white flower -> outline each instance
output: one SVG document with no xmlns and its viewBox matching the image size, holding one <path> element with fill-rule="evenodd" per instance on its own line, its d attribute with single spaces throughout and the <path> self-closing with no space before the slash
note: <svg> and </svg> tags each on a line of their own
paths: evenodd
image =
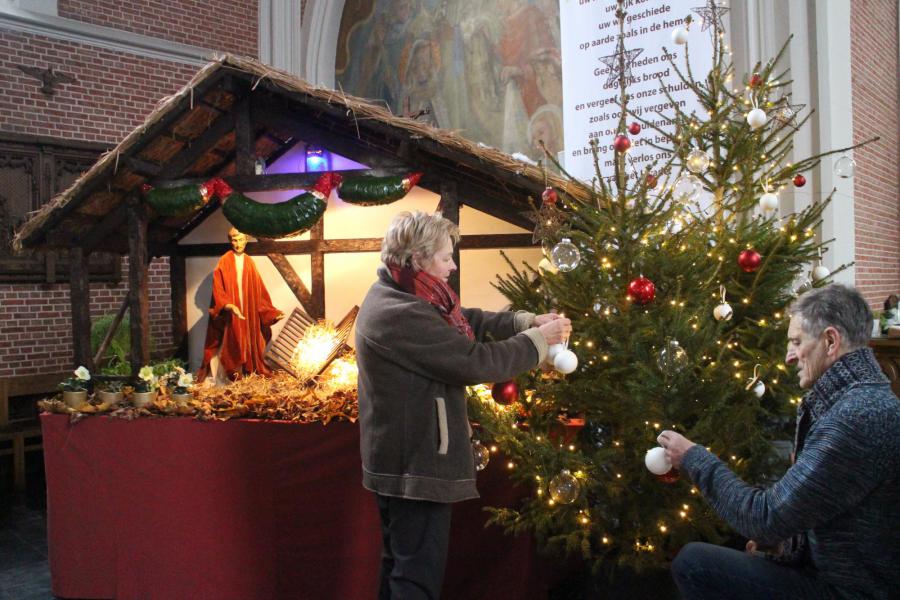
<svg viewBox="0 0 900 600">
<path fill-rule="evenodd" d="M 83 366 L 79 366 L 74 372 L 75 377 L 80 380 L 85 381 L 90 381 L 91 377 L 89 370 Z"/>
<path fill-rule="evenodd" d="M 186 388 L 192 386 L 194 382 L 192 373 L 182 373 L 178 379 L 178 386 Z"/>
<path fill-rule="evenodd" d="M 154 376 L 152 367 L 144 365 L 140 370 L 138 375 L 140 379 L 145 381 L 150 382 L 154 381 L 155 377 Z"/>
</svg>

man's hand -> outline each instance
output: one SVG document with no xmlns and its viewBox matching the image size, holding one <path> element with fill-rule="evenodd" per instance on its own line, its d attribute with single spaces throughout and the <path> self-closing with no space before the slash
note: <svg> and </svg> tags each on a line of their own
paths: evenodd
<svg viewBox="0 0 900 600">
<path fill-rule="evenodd" d="M 227 304 L 224 308 L 228 310 L 234 314 L 234 315 L 240 319 L 245 320 L 245 318 L 240 309 L 236 305 L 232 304 Z"/>
<path fill-rule="evenodd" d="M 539 327 L 545 324 L 561 318 L 560 314 L 554 313 L 546 313 L 548 314 L 537 315 L 534 320 L 534 326 Z"/>
<path fill-rule="evenodd" d="M 657 441 L 665 450 L 665 455 L 674 468 L 680 468 L 684 454 L 695 444 L 679 433 L 669 430 L 665 430 L 658 436 Z"/>
</svg>

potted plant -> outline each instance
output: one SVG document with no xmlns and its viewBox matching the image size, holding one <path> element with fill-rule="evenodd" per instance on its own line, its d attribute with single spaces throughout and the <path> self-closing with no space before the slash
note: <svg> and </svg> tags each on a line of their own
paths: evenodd
<svg viewBox="0 0 900 600">
<path fill-rule="evenodd" d="M 73 377 L 70 377 L 64 380 L 59 384 L 59 388 L 62 392 L 63 400 L 66 405 L 73 409 L 77 409 L 87 402 L 88 390 L 90 385 L 91 375 L 87 368 L 83 366 L 79 366 L 73 373 Z"/>
<path fill-rule="evenodd" d="M 116 404 L 122 401 L 124 397 L 123 388 L 123 381 L 116 379 L 98 380 L 96 386 L 96 397 L 103 403 L 110 405 Z"/>
<path fill-rule="evenodd" d="M 176 367 L 176 370 L 169 374 L 168 379 L 172 397 L 175 402 L 180 405 L 184 405 L 193 398 L 191 391 L 194 382 L 192 374 L 184 371 L 182 367 Z"/>
<path fill-rule="evenodd" d="M 131 402 L 136 408 L 145 407 L 156 399 L 159 386 L 159 379 L 154 373 L 152 367 L 145 365 L 140 369 L 136 383 L 134 385 L 134 389 L 131 395 Z"/>
</svg>

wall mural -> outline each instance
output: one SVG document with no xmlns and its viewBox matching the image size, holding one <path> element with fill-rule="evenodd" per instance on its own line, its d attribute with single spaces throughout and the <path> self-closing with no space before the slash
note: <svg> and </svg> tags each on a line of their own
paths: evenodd
<svg viewBox="0 0 900 600">
<path fill-rule="evenodd" d="M 421 119 L 443 128 L 455 129 L 470 140 L 537 159 L 543 157 L 537 140 L 542 140 L 553 155 L 563 149 L 562 98 L 558 0 L 346 0 L 337 48 L 336 79 L 342 90 L 355 95 L 385 101 L 395 114 L 410 114 L 426 108 L 431 113 Z"/>
</svg>

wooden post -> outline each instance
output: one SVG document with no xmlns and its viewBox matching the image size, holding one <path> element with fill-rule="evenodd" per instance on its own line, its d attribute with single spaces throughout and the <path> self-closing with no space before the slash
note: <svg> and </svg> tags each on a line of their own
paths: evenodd
<svg viewBox="0 0 900 600">
<path fill-rule="evenodd" d="M 172 338 L 176 351 L 176 356 L 186 360 L 188 356 L 187 318 L 186 261 L 183 254 L 174 254 L 169 256 L 172 328 Z"/>
<path fill-rule="evenodd" d="M 456 182 L 450 181 L 446 181 L 441 183 L 440 188 L 440 201 L 438 206 L 438 210 L 447 219 L 459 226 L 459 222 L 460 206 Z M 458 294 L 460 293 L 460 271 L 461 269 L 459 247 L 457 244 L 454 248 L 453 259 L 458 269 L 450 275 L 449 282 L 452 289 Z"/>
<path fill-rule="evenodd" d="M 148 273 L 149 269 L 148 242 L 148 219 L 145 207 L 137 197 L 132 196 L 127 199 L 129 246 L 129 290 L 131 349 L 130 360 L 133 374 L 137 373 L 142 366 L 149 363 L 150 356 L 149 347 L 149 308 Z"/>
<path fill-rule="evenodd" d="M 88 256 L 80 246 L 75 246 L 69 251 L 70 263 L 70 294 L 72 321 L 74 367 L 82 365 L 93 371 L 94 365 L 91 350 L 90 331 L 91 333 Z"/>
<path fill-rule="evenodd" d="M 310 254 L 311 272 L 311 289 L 309 306 L 306 307 L 311 317 L 315 319 L 321 319 L 325 318 L 325 281 L 324 252 L 322 251 L 321 244 L 324 237 L 324 219 L 320 219 L 313 227 L 310 231 L 310 239 L 318 242 Z"/>
</svg>

